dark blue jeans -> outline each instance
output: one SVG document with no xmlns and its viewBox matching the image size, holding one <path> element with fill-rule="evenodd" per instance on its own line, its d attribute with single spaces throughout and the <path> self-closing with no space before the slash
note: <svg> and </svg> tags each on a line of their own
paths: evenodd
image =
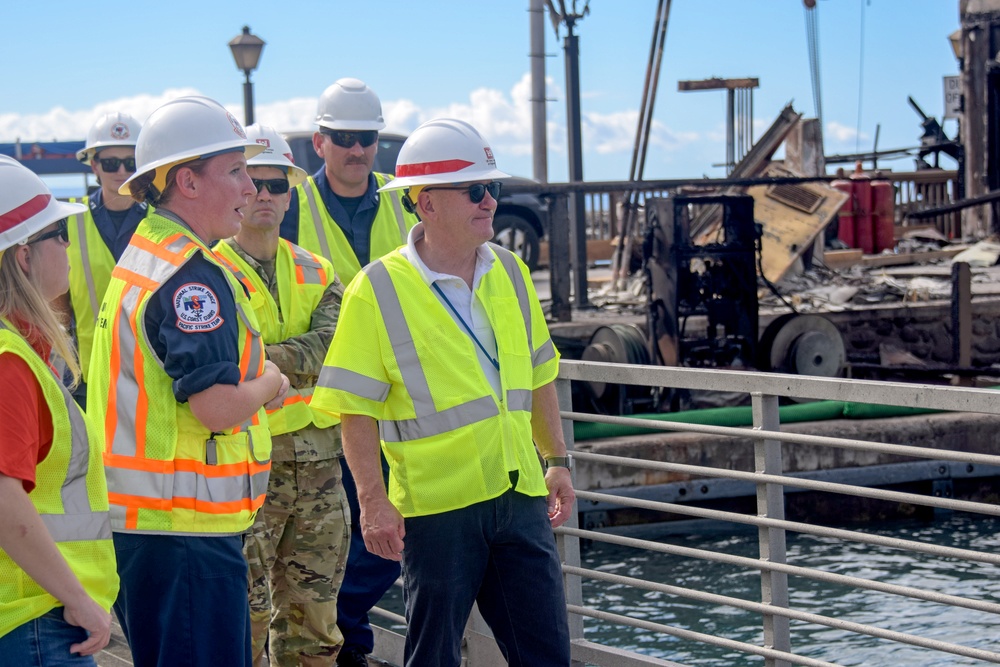
<svg viewBox="0 0 1000 667">
<path fill-rule="evenodd" d="M 351 513 L 351 534 L 349 551 L 343 581 L 337 597 L 337 624 L 344 637 L 344 649 L 359 647 L 367 654 L 373 651 L 374 639 L 368 616 L 369 610 L 374 607 L 400 576 L 400 563 L 382 558 L 367 551 L 360 525 L 360 510 L 355 481 L 345 459 L 341 456 L 342 480 Z M 382 461 L 384 479 L 388 474 L 388 467 L 383 454 Z"/>
<path fill-rule="evenodd" d="M 93 656 L 82 656 L 70 653 L 70 645 L 85 641 L 88 635 L 84 629 L 67 623 L 63 616 L 64 609 L 60 605 L 42 616 L 19 626 L 0 638 L 0 667 L 93 667 L 95 663 Z"/>
<path fill-rule="evenodd" d="M 403 557 L 404 589 L 408 627 L 405 645 L 405 667 L 459 666 L 461 639 L 474 602 L 477 604 L 509 665 L 524 667 L 566 667 L 571 663 L 565 598 L 559 559 L 544 497 L 529 497 L 512 490 L 495 499 L 450 512 L 406 519 Z"/>
<path fill-rule="evenodd" d="M 242 552 L 242 536 L 184 536 L 113 533 L 121 586 L 115 610 L 131 650 L 135 667 L 250 667 L 252 662 L 247 575 L 247 565 Z"/>
</svg>

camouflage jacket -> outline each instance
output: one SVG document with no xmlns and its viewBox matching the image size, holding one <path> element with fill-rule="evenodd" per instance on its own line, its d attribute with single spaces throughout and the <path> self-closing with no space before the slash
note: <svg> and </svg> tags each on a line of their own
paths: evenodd
<svg viewBox="0 0 1000 667">
<path fill-rule="evenodd" d="M 314 386 L 320 372 L 338 320 L 344 287 L 337 277 L 326 290 L 312 315 L 309 331 L 274 344 L 266 344 L 267 358 L 274 363 L 288 378 L 293 387 L 300 389 Z M 324 429 L 311 426 L 292 433 L 272 437 L 272 461 L 313 461 L 333 458 L 343 455 L 339 424 L 333 427 Z M 226 241 L 237 254 L 253 268 L 267 286 L 272 298 L 279 303 L 278 279 L 276 275 L 274 259 L 262 262 L 247 254 L 233 238 Z"/>
</svg>

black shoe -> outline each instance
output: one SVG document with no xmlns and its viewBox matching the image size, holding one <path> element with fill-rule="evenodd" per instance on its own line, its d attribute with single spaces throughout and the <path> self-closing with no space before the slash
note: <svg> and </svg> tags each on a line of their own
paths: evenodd
<svg viewBox="0 0 1000 667">
<path fill-rule="evenodd" d="M 368 667 L 367 653 L 360 646 L 345 646 L 338 655 L 336 663 L 337 667 Z"/>
</svg>

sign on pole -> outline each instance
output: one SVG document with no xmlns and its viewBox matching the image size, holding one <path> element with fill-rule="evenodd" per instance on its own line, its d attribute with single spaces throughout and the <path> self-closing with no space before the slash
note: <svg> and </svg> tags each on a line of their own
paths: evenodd
<svg viewBox="0 0 1000 667">
<path fill-rule="evenodd" d="M 961 87 L 959 76 L 945 76 L 943 79 L 944 101 L 944 118 L 959 118 L 962 110 Z"/>
</svg>

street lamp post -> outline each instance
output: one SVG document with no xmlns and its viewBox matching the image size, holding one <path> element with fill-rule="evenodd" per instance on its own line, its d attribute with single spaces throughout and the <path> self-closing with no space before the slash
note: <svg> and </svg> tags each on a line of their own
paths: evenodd
<svg viewBox="0 0 1000 667">
<path fill-rule="evenodd" d="M 265 42 L 260 38 L 251 34 L 249 26 L 244 26 L 240 35 L 230 40 L 229 46 L 238 69 L 245 73 L 244 96 L 245 124 L 249 126 L 254 123 L 253 100 L 253 88 L 250 78 L 251 72 L 257 68 Z"/>
</svg>

